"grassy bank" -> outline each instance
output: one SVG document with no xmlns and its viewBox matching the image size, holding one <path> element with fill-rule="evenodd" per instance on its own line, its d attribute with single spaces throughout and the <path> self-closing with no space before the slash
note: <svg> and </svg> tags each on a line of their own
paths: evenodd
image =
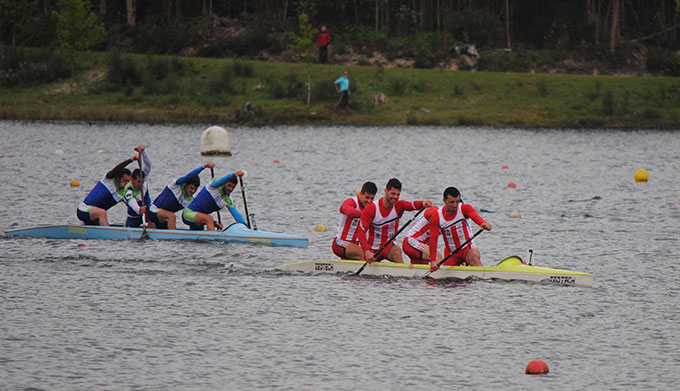
<svg viewBox="0 0 680 391">
<path fill-rule="evenodd" d="M 188 123 L 309 124 L 392 125 L 417 124 L 457 126 L 462 125 L 553 127 L 595 127 L 680 128 L 680 78 L 626 77 L 441 71 L 413 69 L 388 69 L 364 66 L 350 67 L 200 58 L 125 56 L 126 63 L 111 73 L 112 59 L 104 53 L 88 53 L 71 89 L 70 80 L 30 86 L 0 89 L 0 119 Z M 345 70 L 349 70 L 352 89 L 349 114 L 343 114 L 333 109 L 338 98 L 332 82 Z M 261 111 L 244 115 L 235 114 L 246 101 L 261 106 Z M 383 92 L 389 100 L 386 104 L 373 105 L 373 94 Z M 312 82 L 310 107 L 306 106 L 308 73 Z"/>
</svg>

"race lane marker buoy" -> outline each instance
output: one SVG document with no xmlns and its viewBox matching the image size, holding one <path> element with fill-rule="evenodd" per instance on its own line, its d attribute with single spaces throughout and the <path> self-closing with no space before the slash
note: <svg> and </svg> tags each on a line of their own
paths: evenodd
<svg viewBox="0 0 680 391">
<path fill-rule="evenodd" d="M 84 243 L 80 243 L 76 246 L 79 247 L 85 247 L 85 244 Z"/>
<path fill-rule="evenodd" d="M 231 141 L 230 136 L 226 129 L 219 126 L 213 126 L 206 129 L 201 136 L 201 155 L 231 156 Z"/>
<path fill-rule="evenodd" d="M 503 164 L 502 169 L 506 170 L 504 169 L 509 169 L 509 166 L 508 165 L 504 165 Z"/>
<path fill-rule="evenodd" d="M 508 183 L 507 187 L 512 188 L 516 188 L 516 184 L 513 182 L 509 182 L 511 183 Z"/>
<path fill-rule="evenodd" d="M 512 218 L 521 218 L 521 215 L 519 211 L 514 211 L 510 213 L 509 217 Z"/>
<path fill-rule="evenodd" d="M 72 180 L 70 183 L 70 187 L 79 187 L 80 185 L 80 183 L 76 180 Z"/>
<path fill-rule="evenodd" d="M 535 360 L 530 361 L 527 366 L 525 370 L 526 375 L 527 374 L 545 374 L 549 372 L 549 369 L 546 363 L 542 360 L 538 359 L 533 359 Z"/>
<path fill-rule="evenodd" d="M 636 171 L 635 172 L 634 177 L 636 182 L 647 182 L 649 177 L 648 171 L 643 168 L 641 168 Z"/>
<path fill-rule="evenodd" d="M 326 232 L 327 230 L 327 229 L 324 224 L 320 224 L 315 227 L 315 231 L 320 232 Z"/>
</svg>

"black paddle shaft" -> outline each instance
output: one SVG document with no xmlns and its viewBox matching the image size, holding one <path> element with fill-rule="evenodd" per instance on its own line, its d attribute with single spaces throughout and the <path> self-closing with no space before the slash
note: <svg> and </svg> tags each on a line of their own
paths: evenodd
<svg viewBox="0 0 680 391">
<path fill-rule="evenodd" d="M 221 223 L 222 225 L 220 212 L 218 209 L 217 212 L 218 222 L 221 226 Z M 214 181 L 214 170 L 211 166 L 210 171 L 211 169 L 211 181 Z"/>
<path fill-rule="evenodd" d="M 470 238 L 462 244 L 446 257 L 439 262 L 438 267 L 440 267 L 450 258 L 457 252 L 463 248 L 469 243 L 476 237 L 484 231 L 484 229 L 481 229 L 478 231 Z"/>
<path fill-rule="evenodd" d="M 390 242 L 395 238 L 413 221 L 427 208 L 421 208 L 418 212 L 397 231 L 392 237 L 387 240 L 385 244 L 378 249 L 374 254 L 378 254 L 385 249 Z M 362 266 L 354 275 L 358 275 L 362 272 L 369 262 L 367 260 Z"/>
</svg>

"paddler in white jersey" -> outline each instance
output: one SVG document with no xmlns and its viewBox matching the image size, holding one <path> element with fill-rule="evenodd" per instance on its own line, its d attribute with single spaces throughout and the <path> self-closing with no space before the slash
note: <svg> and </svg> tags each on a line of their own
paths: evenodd
<svg viewBox="0 0 680 391">
<path fill-rule="evenodd" d="M 384 259 L 397 263 L 403 263 L 402 252 L 400 247 L 396 245 L 394 235 L 399 231 L 399 220 L 405 211 L 411 211 L 430 207 L 433 203 L 429 200 L 407 201 L 400 199 L 402 184 L 397 178 L 391 178 L 386 185 L 384 197 L 367 205 L 362 212 L 359 237 L 364 254 L 364 259 L 370 263 Z"/>
<path fill-rule="evenodd" d="M 356 196 L 346 199 L 340 207 L 336 237 L 333 239 L 332 248 L 333 253 L 342 259 L 362 260 L 364 256 L 360 241 L 358 237 L 362 211 L 368 204 L 372 203 L 377 192 L 377 186 L 372 182 L 368 181 L 363 184 L 361 189 Z"/>
<path fill-rule="evenodd" d="M 79 206 L 77 210 L 77 217 L 86 225 L 95 225 L 108 226 L 107 210 L 123 200 L 125 191 L 125 187 L 131 179 L 131 172 L 125 167 L 140 157 L 138 152 L 129 159 L 121 163 L 108 172 L 94 187 Z M 136 148 L 144 148 L 141 145 Z"/>
</svg>

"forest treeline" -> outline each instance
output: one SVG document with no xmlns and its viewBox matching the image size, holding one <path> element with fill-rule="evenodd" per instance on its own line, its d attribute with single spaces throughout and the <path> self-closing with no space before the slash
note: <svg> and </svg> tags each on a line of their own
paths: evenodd
<svg viewBox="0 0 680 391">
<path fill-rule="evenodd" d="M 512 51 L 539 50 L 575 51 L 583 55 L 604 58 L 611 62 L 625 62 L 632 53 L 641 52 L 652 59 L 649 70 L 676 74 L 680 73 L 680 59 L 674 51 L 680 48 L 678 35 L 680 0 L 343 0 L 76 0 L 84 2 L 106 30 L 105 38 L 93 49 L 108 50 L 113 48 L 137 53 L 182 54 L 182 49 L 193 48 L 190 54 L 211 57 L 254 56 L 258 51 L 281 52 L 289 45 L 285 33 L 299 30 L 299 15 L 305 14 L 313 27 L 328 26 L 337 52 L 341 53 L 351 47 L 385 50 L 388 57 L 421 57 L 415 67 L 431 67 L 448 55 L 450 46 L 455 42 L 471 43 L 481 50 L 504 49 Z M 48 47 L 55 44 L 57 35 L 54 14 L 65 0 L 0 0 L 0 42 L 7 46 Z M 217 19 L 227 19 L 239 23 L 242 28 L 221 36 L 211 35 L 209 31 Z"/>
</svg>

